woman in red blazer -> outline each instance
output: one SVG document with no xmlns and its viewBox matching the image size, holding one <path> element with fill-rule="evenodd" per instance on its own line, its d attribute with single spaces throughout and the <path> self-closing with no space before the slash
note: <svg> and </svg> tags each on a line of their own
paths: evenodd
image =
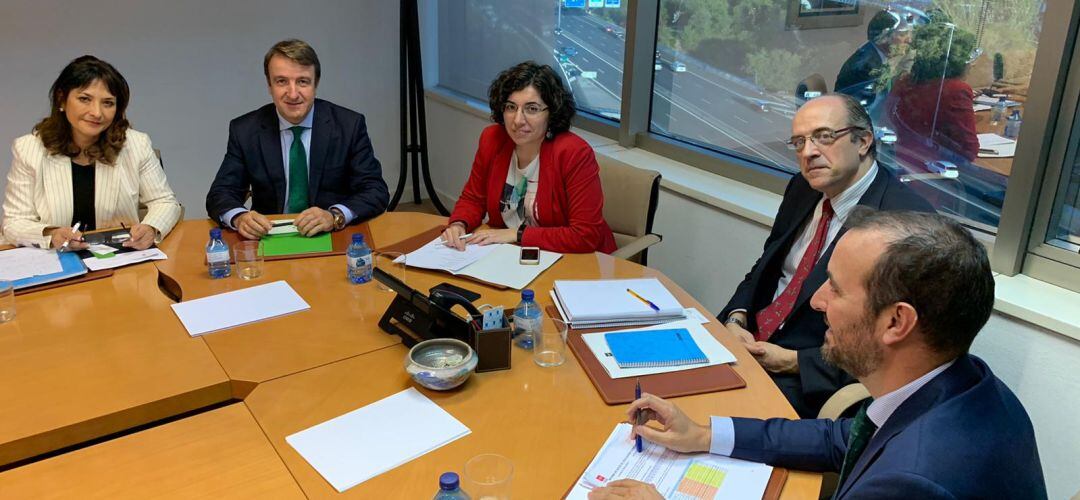
<svg viewBox="0 0 1080 500">
<path fill-rule="evenodd" d="M 482 132 L 470 175 L 450 217 L 443 238 L 449 246 L 463 250 L 466 244 L 514 243 L 562 253 L 612 252 L 616 249 L 613 234 L 603 217 L 603 196 L 599 176 L 599 169 L 592 148 L 582 139 L 568 130 L 575 111 L 573 98 L 551 67 L 528 61 L 501 72 L 489 89 L 489 101 L 494 123 Z M 478 230 L 466 239 L 461 237 L 483 223 L 486 215 L 490 229 Z"/>
</svg>

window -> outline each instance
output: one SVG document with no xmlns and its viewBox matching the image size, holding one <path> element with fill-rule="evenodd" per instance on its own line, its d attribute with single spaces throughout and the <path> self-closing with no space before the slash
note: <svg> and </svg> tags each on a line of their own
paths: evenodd
<svg viewBox="0 0 1080 500">
<path fill-rule="evenodd" d="M 438 14 L 439 85 L 486 102 L 488 87 L 500 71 L 528 59 L 551 66 L 561 73 L 574 95 L 579 110 L 617 121 L 620 117 L 625 39 L 626 6 L 619 0 L 559 0 L 545 1 L 523 0 L 469 0 L 460 2 L 436 2 Z"/>
<path fill-rule="evenodd" d="M 859 99 L 871 114 L 879 141 L 879 160 L 942 211 L 992 233 L 998 226 L 1025 108 L 1045 6 L 1045 0 L 908 0 L 904 1 L 804 0 L 660 0 L 658 4 L 656 61 L 649 131 L 792 174 L 799 169 L 794 155 L 786 147 L 792 117 L 805 99 L 823 92 L 839 91 Z"/>
<path fill-rule="evenodd" d="M 1075 253 L 1080 252 L 1080 156 L 1076 153 L 1080 145 L 1080 136 L 1075 136 L 1080 131 L 1080 127 L 1073 126 L 1074 135 L 1071 141 L 1071 165 L 1066 165 L 1062 172 L 1058 189 L 1055 198 L 1053 210 L 1045 237 L 1046 244 Z"/>
</svg>

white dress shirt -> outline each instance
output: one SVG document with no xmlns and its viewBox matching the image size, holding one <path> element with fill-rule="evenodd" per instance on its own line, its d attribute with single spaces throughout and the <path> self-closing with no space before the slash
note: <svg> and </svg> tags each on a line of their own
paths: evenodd
<svg viewBox="0 0 1080 500">
<path fill-rule="evenodd" d="M 876 176 L 879 168 L 875 160 L 866 173 L 858 180 L 830 201 L 834 212 L 834 216 L 829 223 L 822 252 L 831 245 L 849 215 L 869 188 Z M 822 216 L 823 203 L 827 196 L 823 196 L 816 206 L 812 217 L 800 230 L 799 235 L 792 245 L 782 264 L 782 273 L 773 296 L 773 301 L 777 298 L 791 281 L 804 254 L 810 245 Z"/>
</svg>

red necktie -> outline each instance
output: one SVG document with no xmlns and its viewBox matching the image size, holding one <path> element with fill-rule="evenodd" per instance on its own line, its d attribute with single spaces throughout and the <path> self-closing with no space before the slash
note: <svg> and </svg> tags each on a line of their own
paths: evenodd
<svg viewBox="0 0 1080 500">
<path fill-rule="evenodd" d="M 812 239 L 801 259 L 794 275 L 781 294 L 770 304 L 756 314 L 757 330 L 755 338 L 760 341 L 767 341 L 783 323 L 791 312 L 800 293 L 802 286 L 820 255 L 825 243 L 829 225 L 834 213 L 829 199 L 825 199 L 822 208 L 822 215 Z"/>
</svg>

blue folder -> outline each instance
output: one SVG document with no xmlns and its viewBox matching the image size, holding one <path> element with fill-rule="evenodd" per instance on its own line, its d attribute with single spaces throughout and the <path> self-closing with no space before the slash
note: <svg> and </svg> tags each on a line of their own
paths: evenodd
<svg viewBox="0 0 1080 500">
<path fill-rule="evenodd" d="M 73 252 L 62 252 L 58 254 L 62 268 L 62 272 L 34 276 L 13 281 L 14 289 L 20 289 L 48 283 L 82 275 L 87 273 L 87 268 L 77 253 Z"/>
<path fill-rule="evenodd" d="M 620 368 L 660 367 L 707 363 L 709 359 L 699 348 L 688 330 L 684 328 L 651 330 L 628 332 L 614 332 L 605 334 L 605 339 L 611 352 Z"/>
</svg>

